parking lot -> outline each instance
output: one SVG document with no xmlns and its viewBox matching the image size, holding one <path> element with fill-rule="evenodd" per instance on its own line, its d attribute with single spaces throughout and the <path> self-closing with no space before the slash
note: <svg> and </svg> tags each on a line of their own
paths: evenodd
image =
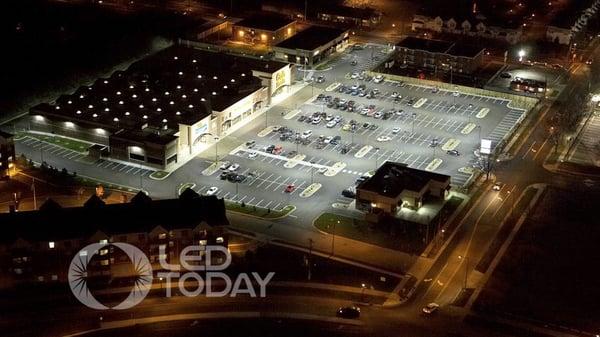
<svg viewBox="0 0 600 337">
<path fill-rule="evenodd" d="M 481 138 L 492 139 L 494 146 L 503 139 L 523 116 L 524 111 L 510 108 L 507 100 L 396 82 L 383 78 L 370 78 L 362 71 L 374 66 L 386 57 L 385 46 L 368 45 L 354 50 L 350 48 L 334 61 L 327 70 L 310 72 L 310 77 L 298 70 L 297 79 L 308 77 L 314 82 L 270 110 L 267 116 L 260 116 L 219 142 L 219 165 L 224 169 L 208 170 L 214 162 L 214 147 L 189 162 L 163 181 L 154 181 L 146 177 L 152 172 L 135 165 L 102 160 L 90 164 L 76 163 L 78 170 L 127 186 L 142 184 L 153 195 L 163 197 L 172 196 L 176 186 L 185 183 L 193 183 L 196 191 L 202 194 L 211 194 L 248 205 L 279 210 L 290 203 L 297 206 L 294 216 L 304 218 L 309 222 L 322 212 L 329 210 L 334 203 L 348 203 L 352 200 L 344 190 L 353 192 L 356 180 L 373 171 L 385 161 L 402 162 L 411 167 L 450 175 L 454 186 L 460 187 L 469 179 L 472 168 L 481 165 L 475 153 Z M 55 146 L 24 140 L 19 145 L 28 148 L 27 153 L 33 153 L 38 148 L 62 161 L 76 161 L 86 155 Z"/>
<path fill-rule="evenodd" d="M 481 138 L 491 139 L 496 146 L 523 116 L 524 111 L 508 107 L 509 100 L 448 91 L 374 78 L 354 74 L 353 61 L 362 57 L 371 58 L 370 48 L 354 52 L 352 56 L 338 59 L 331 70 L 311 73 L 311 78 L 325 77 L 322 83 L 312 83 L 314 96 L 306 102 L 295 102 L 287 105 L 298 108 L 283 109 L 285 114 L 269 114 L 268 125 L 260 117 L 232 136 L 239 146 L 222 160 L 241 165 L 230 178 L 217 171 L 207 180 L 201 182 L 218 188 L 217 195 L 250 203 L 257 202 L 277 207 L 290 203 L 297 205 L 300 212 L 314 213 L 325 210 L 336 202 L 348 202 L 352 199 L 342 196 L 342 191 L 352 189 L 356 180 L 374 170 L 386 160 L 405 163 L 412 167 L 451 175 L 453 185 L 460 187 L 470 178 L 470 168 L 480 165 L 475 153 Z M 321 189 L 308 199 L 299 194 L 312 183 L 322 183 Z M 248 146 L 243 144 L 249 141 L 253 142 Z M 200 193 L 207 187 L 199 187 Z"/>
</svg>

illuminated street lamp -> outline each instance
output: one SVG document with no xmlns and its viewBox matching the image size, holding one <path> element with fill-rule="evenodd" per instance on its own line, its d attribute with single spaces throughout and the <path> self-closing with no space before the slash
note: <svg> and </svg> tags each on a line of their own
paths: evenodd
<svg viewBox="0 0 600 337">
<path fill-rule="evenodd" d="M 522 49 L 518 51 L 519 62 L 523 62 L 523 58 L 527 55 L 526 54 L 525 50 Z"/>
</svg>

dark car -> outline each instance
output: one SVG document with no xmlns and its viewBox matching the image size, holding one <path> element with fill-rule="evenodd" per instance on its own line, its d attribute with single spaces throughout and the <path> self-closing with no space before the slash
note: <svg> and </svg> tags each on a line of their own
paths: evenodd
<svg viewBox="0 0 600 337">
<path fill-rule="evenodd" d="M 510 73 L 504 72 L 500 74 L 500 77 L 503 78 L 510 78 L 513 76 Z"/>
<path fill-rule="evenodd" d="M 337 145 L 341 139 L 341 136 L 337 135 L 332 139 L 331 138 L 330 144 L 335 145 Z"/>
<path fill-rule="evenodd" d="M 360 317 L 360 308 L 358 307 L 353 306 L 349 307 L 340 307 L 337 312 L 336 315 L 337 317 L 351 319 L 356 319 Z"/>
<path fill-rule="evenodd" d="M 227 171 L 222 171 L 220 175 L 219 176 L 220 179 L 223 180 L 227 179 L 227 178 L 229 174 Z"/>
<path fill-rule="evenodd" d="M 355 194 L 356 195 L 353 191 L 346 189 L 342 191 L 342 195 L 345 197 L 350 198 L 355 198 Z"/>
</svg>

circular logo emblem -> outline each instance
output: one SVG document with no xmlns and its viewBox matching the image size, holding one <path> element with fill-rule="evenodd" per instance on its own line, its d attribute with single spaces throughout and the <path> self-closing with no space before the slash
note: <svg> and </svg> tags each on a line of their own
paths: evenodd
<svg viewBox="0 0 600 337">
<path fill-rule="evenodd" d="M 72 292 L 81 303 L 93 309 L 102 310 L 112 309 L 117 310 L 122 310 L 131 308 L 140 303 L 146 297 L 152 286 L 153 272 L 151 265 L 147 257 L 141 250 L 134 246 L 126 243 L 93 243 L 80 250 L 73 258 L 69 267 L 68 278 L 69 285 Z M 90 291 L 87 285 L 88 273 L 87 271 L 88 265 L 92 258 L 109 245 L 114 246 L 122 250 L 133 264 L 135 273 L 135 283 L 129 295 L 124 301 L 113 307 L 109 307 L 97 301 Z"/>
</svg>

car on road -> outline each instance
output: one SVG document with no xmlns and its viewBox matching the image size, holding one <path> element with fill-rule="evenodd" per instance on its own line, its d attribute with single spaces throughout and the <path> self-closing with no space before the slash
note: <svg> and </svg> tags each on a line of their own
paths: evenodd
<svg viewBox="0 0 600 337">
<path fill-rule="evenodd" d="M 205 194 L 208 196 L 211 196 L 217 193 L 218 189 L 218 187 L 213 187 L 215 186 L 211 187 L 207 190 Z"/>
<path fill-rule="evenodd" d="M 351 319 L 358 319 L 360 316 L 360 308 L 355 306 L 350 306 L 346 307 L 341 307 L 337 310 L 336 315 L 337 317 Z"/>
<path fill-rule="evenodd" d="M 236 163 L 232 164 L 231 166 L 229 166 L 228 170 L 232 172 L 237 170 L 240 166 L 238 163 Z"/>
<path fill-rule="evenodd" d="M 252 148 L 254 147 L 256 143 L 255 140 L 249 140 L 251 141 L 247 141 L 245 144 L 246 147 L 248 148 Z"/>
<path fill-rule="evenodd" d="M 258 155 L 259 154 L 255 151 L 253 151 L 248 154 L 248 158 L 256 158 Z"/>
<path fill-rule="evenodd" d="M 295 186 L 294 184 L 291 184 L 287 185 L 284 191 L 287 193 L 291 193 L 295 190 Z"/>
<path fill-rule="evenodd" d="M 229 161 L 225 161 L 221 163 L 220 170 L 224 170 L 228 169 L 231 164 Z"/>
<path fill-rule="evenodd" d="M 495 191 L 500 191 L 504 185 L 502 182 L 497 182 L 493 185 L 492 189 Z"/>
<path fill-rule="evenodd" d="M 316 80 L 317 83 L 323 83 L 325 81 L 325 77 L 323 76 L 318 76 Z"/>
<path fill-rule="evenodd" d="M 376 83 L 381 83 L 384 79 L 385 78 L 381 75 L 378 75 L 374 77 L 373 82 Z"/>
<path fill-rule="evenodd" d="M 396 134 L 400 132 L 402 130 L 398 127 L 396 127 L 392 129 L 392 134 Z"/>
<path fill-rule="evenodd" d="M 440 306 L 439 304 L 433 302 L 428 304 L 422 309 L 422 313 L 428 315 L 430 315 L 434 313 L 438 310 L 439 310 Z"/>
<path fill-rule="evenodd" d="M 312 135 L 312 131 L 311 130 L 307 130 L 303 132 L 301 136 L 301 139 L 307 139 Z"/>
<path fill-rule="evenodd" d="M 449 155 L 456 156 L 460 156 L 460 155 L 459 151 L 455 150 L 448 150 L 447 153 Z"/>
<path fill-rule="evenodd" d="M 377 139 L 378 142 L 386 142 L 391 140 L 392 139 L 388 136 L 379 136 Z"/>
</svg>

